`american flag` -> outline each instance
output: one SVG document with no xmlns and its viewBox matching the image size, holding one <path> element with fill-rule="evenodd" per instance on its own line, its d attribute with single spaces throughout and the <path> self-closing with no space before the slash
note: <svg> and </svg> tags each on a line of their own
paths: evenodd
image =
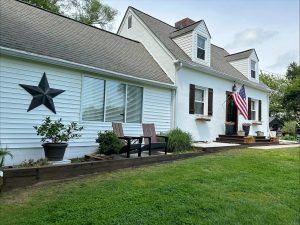
<svg viewBox="0 0 300 225">
<path fill-rule="evenodd" d="M 247 107 L 246 94 L 245 89 L 243 84 L 239 92 L 237 92 L 232 95 L 232 97 L 237 107 L 240 112 L 240 113 L 246 120 L 248 117 L 248 112 Z"/>
</svg>

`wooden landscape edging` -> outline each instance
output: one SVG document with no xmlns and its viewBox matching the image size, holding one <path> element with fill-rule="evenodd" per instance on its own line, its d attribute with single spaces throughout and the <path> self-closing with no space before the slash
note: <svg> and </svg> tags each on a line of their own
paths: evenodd
<svg viewBox="0 0 300 225">
<path fill-rule="evenodd" d="M 19 168 L 3 169 L 3 182 L 2 187 L 0 184 L 1 192 L 13 190 L 13 189 L 33 185 L 40 182 L 67 179 L 80 176 L 89 174 L 98 173 L 108 172 L 116 170 L 125 168 L 136 167 L 158 163 L 168 162 L 172 161 L 185 159 L 189 158 L 203 155 L 208 153 L 215 152 L 222 149 L 213 149 L 206 151 L 185 153 L 181 154 L 162 155 L 147 157 L 136 158 L 122 159 L 102 161 L 93 161 L 87 162 L 75 163 L 64 165 L 58 165 L 38 167 L 24 168 Z"/>
</svg>

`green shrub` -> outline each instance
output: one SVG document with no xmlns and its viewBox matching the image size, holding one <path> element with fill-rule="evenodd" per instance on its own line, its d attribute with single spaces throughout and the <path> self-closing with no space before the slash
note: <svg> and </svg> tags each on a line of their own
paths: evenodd
<svg viewBox="0 0 300 225">
<path fill-rule="evenodd" d="M 99 147 L 98 149 L 100 154 L 110 155 L 111 154 L 118 154 L 121 148 L 122 148 L 122 144 L 121 142 L 115 133 L 111 131 L 106 131 L 104 132 L 100 132 L 98 133 L 98 137 L 96 140 L 97 143 L 99 143 Z"/>
<path fill-rule="evenodd" d="M 13 156 L 10 151 L 8 151 L 7 147 L 3 148 L 2 148 L 0 144 L 0 168 L 3 167 L 5 158 L 7 156 L 11 156 L 9 157 L 13 158 Z"/>
<path fill-rule="evenodd" d="M 173 128 L 175 129 L 170 130 L 168 134 L 169 139 L 168 146 L 168 151 L 173 152 L 178 152 L 187 151 L 191 149 L 192 141 L 192 136 L 190 133 L 182 131 L 182 130 L 178 128 Z"/>
<path fill-rule="evenodd" d="M 295 121 L 288 121 L 284 123 L 283 130 L 284 133 L 294 134 L 296 130 L 297 122 Z"/>
</svg>

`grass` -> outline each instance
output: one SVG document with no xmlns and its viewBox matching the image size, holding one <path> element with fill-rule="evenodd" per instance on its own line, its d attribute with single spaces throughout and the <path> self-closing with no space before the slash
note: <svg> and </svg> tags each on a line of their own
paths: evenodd
<svg viewBox="0 0 300 225">
<path fill-rule="evenodd" d="M 160 225 L 206 224 L 217 225 L 294 225 L 299 224 L 299 174 L 300 170 L 299 149 L 290 148 L 264 151 L 254 149 L 234 150 L 161 165 L 144 168 L 124 170 L 61 183 L 38 186 L 3 194 L 0 198 L 0 224 L 18 224 L 39 225 L 48 224 L 89 225 L 93 224 L 126 225 Z"/>
</svg>

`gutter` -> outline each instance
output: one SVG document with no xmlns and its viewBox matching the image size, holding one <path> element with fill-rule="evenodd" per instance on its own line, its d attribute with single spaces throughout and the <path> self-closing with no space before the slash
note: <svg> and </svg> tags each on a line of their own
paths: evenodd
<svg viewBox="0 0 300 225">
<path fill-rule="evenodd" d="M 175 60 L 174 63 L 177 69 L 178 70 L 179 70 L 184 66 L 198 71 L 205 72 L 209 74 L 213 75 L 217 77 L 231 81 L 235 81 L 250 87 L 269 93 L 271 92 L 271 89 L 267 87 L 268 88 L 261 87 L 259 86 L 255 83 L 247 80 L 243 80 L 235 77 L 231 75 L 226 74 L 218 71 L 206 66 L 200 65 L 201 64 L 195 65 L 190 63 L 182 60 Z"/>
<path fill-rule="evenodd" d="M 174 84 L 170 84 L 136 77 L 132 75 L 129 75 L 100 68 L 86 65 L 65 60 L 53 57 L 46 56 L 38 54 L 28 52 L 14 49 L 4 47 L 0 47 L 0 55 L 3 54 L 10 56 L 18 57 L 22 58 L 50 64 L 60 66 L 62 66 L 87 72 L 95 73 L 108 76 L 114 78 L 124 79 L 123 80 L 152 85 L 160 87 L 172 89 L 176 89 L 176 86 Z"/>
</svg>

